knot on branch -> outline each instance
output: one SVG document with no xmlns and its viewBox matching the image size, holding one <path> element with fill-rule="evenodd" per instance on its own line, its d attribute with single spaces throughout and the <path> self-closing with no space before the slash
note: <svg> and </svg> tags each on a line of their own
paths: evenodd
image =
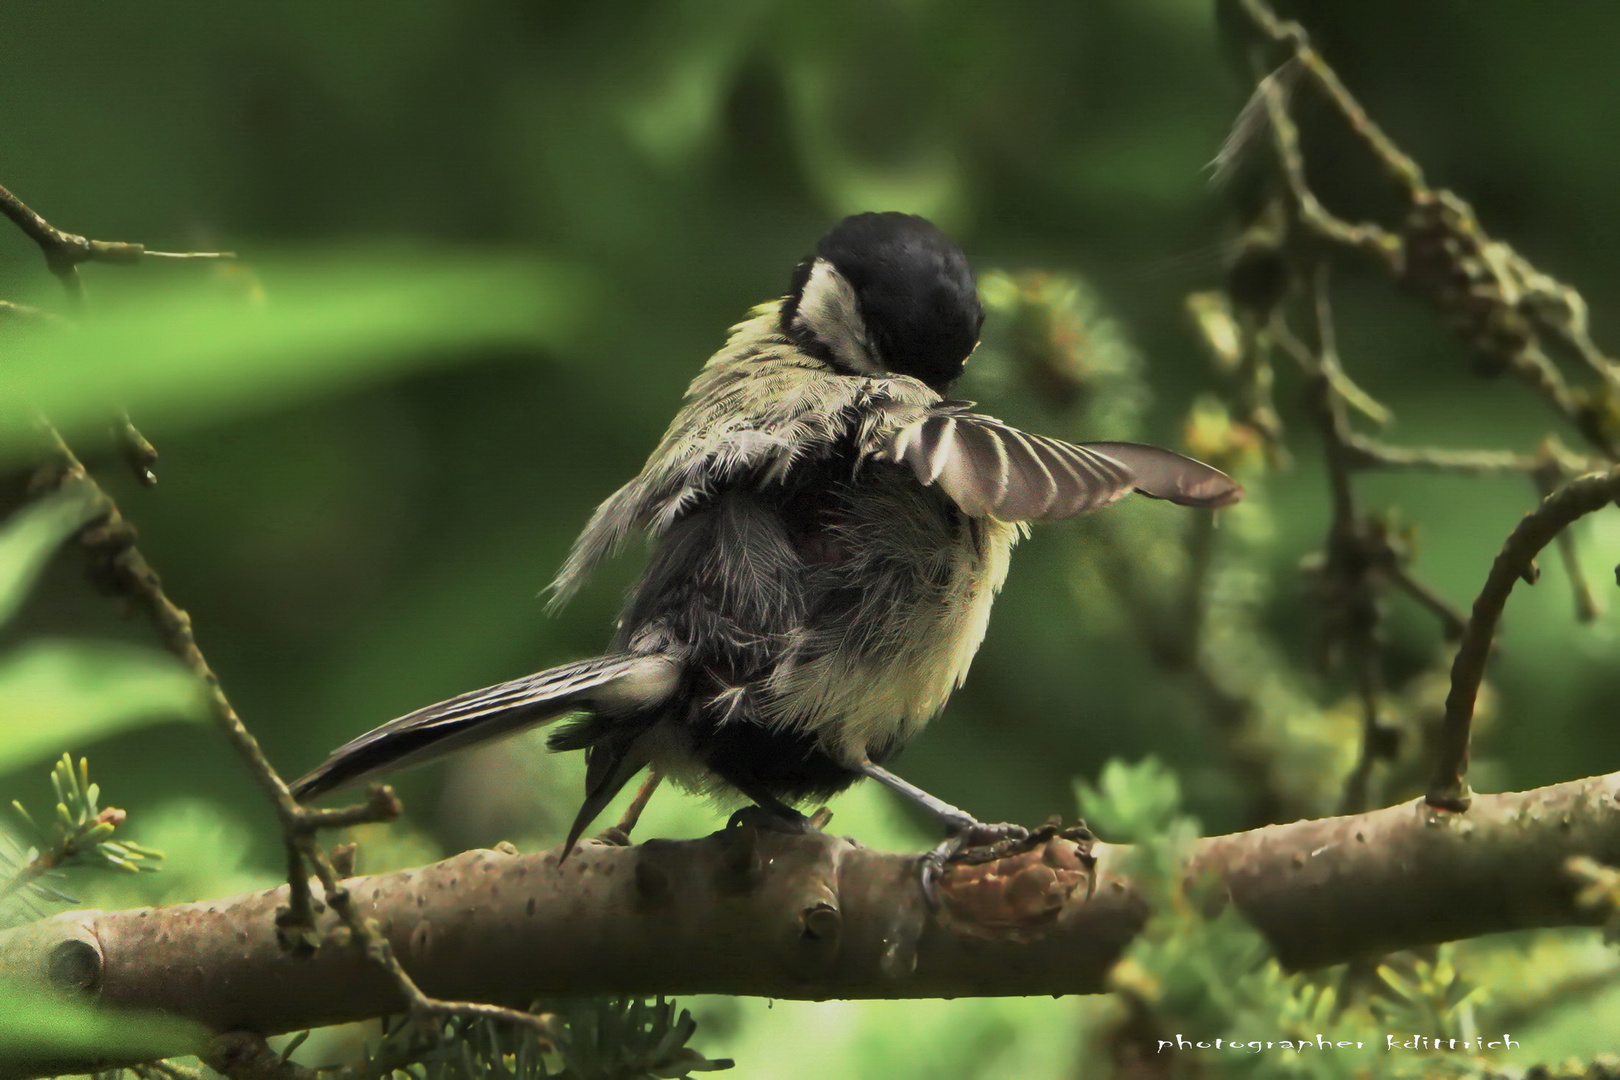
<svg viewBox="0 0 1620 1080">
<path fill-rule="evenodd" d="M 46 960 L 46 978 L 49 985 L 59 990 L 79 995 L 93 996 L 99 991 L 103 976 L 104 960 L 100 949 L 94 941 L 79 937 L 70 937 L 61 941 L 50 950 Z"/>
</svg>

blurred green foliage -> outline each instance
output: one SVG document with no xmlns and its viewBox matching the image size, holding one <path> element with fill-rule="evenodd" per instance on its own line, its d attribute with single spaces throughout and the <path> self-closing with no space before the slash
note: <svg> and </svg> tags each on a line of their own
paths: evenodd
<svg viewBox="0 0 1620 1080">
<path fill-rule="evenodd" d="M 117 644 L 37 640 L 0 654 L 0 771 L 7 771 L 120 729 L 156 719 L 201 718 L 201 695 L 194 681 L 166 656 Z M 96 510 L 80 493 L 67 489 L 26 507 L 0 528 L 0 628 L 16 613 L 46 563 L 68 537 L 88 523 Z"/>
<path fill-rule="evenodd" d="M 357 1068 L 373 1076 L 420 1076 L 432 1080 L 685 1080 L 693 1073 L 729 1070 L 735 1064 L 728 1059 L 709 1060 L 685 1044 L 698 1027 L 690 1012 L 661 998 L 651 1001 L 586 999 L 537 1002 L 530 1011 L 548 1016 L 548 1038 L 531 1029 L 517 1029 L 484 1019 L 392 1020 L 376 1045 L 366 1047 Z M 400 1070 L 401 1063 L 419 1062 L 413 1071 Z"/>
<path fill-rule="evenodd" d="M 43 498 L 22 510 L 0 527 L 0 624 L 7 622 L 15 615 L 41 571 L 67 538 L 89 522 L 96 509 L 81 493 L 69 490 Z"/>
<path fill-rule="evenodd" d="M 468 257 L 453 250 L 358 253 L 324 248 L 318 255 L 288 258 L 256 253 L 251 268 L 228 264 L 203 280 L 160 282 L 142 274 L 69 334 L 50 323 L 12 328 L 14 353 L 6 373 L 9 415 L 1 429 L 23 437 L 31 410 L 39 410 L 68 435 L 99 427 L 120 407 L 132 409 L 155 424 L 204 423 L 225 413 L 240 416 L 335 394 L 382 374 L 398 377 L 408 362 L 439 361 L 479 346 L 557 344 L 577 318 L 583 298 L 578 276 L 535 265 L 533 258 Z"/>
<path fill-rule="evenodd" d="M 1484 995 L 1456 964 L 1451 945 L 1424 954 L 1401 954 L 1374 965 L 1355 965 L 1305 975 L 1283 971 L 1263 937 L 1228 904 L 1212 917 L 1207 914 L 1221 887 L 1217 881 L 1185 883 L 1181 878 L 1189 846 L 1199 833 L 1197 823 L 1181 814 L 1181 795 L 1174 775 L 1152 758 L 1133 766 L 1111 761 L 1095 786 L 1078 784 L 1079 800 L 1089 819 L 1108 823 L 1135 841 L 1125 869 L 1150 897 L 1154 913 L 1111 973 L 1110 982 L 1126 1018 L 1111 1027 L 1106 1049 L 1120 1073 L 1147 1070 L 1168 1077 L 1197 1077 L 1215 1060 L 1214 1074 L 1233 1077 L 1463 1077 L 1484 1075 L 1506 1056 L 1481 1047 L 1482 1020 L 1474 1007 Z M 1406 1046 L 1391 1054 L 1389 1036 Z M 1503 1043 L 1500 1035 L 1486 1035 L 1483 1042 Z M 1202 1056 L 1199 1048 L 1227 1051 Z"/>
<path fill-rule="evenodd" d="M 0 982 L 0 1049 L 7 1059 L 51 1060 L 55 1055 L 72 1055 L 81 1053 L 126 1054 L 132 1057 L 174 1056 L 199 1049 L 208 1034 L 197 1025 L 168 1016 L 146 1013 L 116 1013 L 79 1003 L 52 999 L 35 987 Z"/>
<path fill-rule="evenodd" d="M 692 373 L 749 305 L 776 294 L 823 227 L 853 209 L 898 208 L 931 214 L 975 256 L 993 315 L 960 393 L 1025 426 L 1059 435 L 1226 441 L 1253 495 L 1205 538 L 1174 508 L 1148 504 L 1041 531 L 1022 549 L 970 682 L 904 762 L 906 776 L 993 821 L 1072 811 L 1072 785 L 1111 759 L 1158 755 L 1211 831 L 1248 824 L 1260 789 L 1292 807 L 1332 808 L 1358 731 L 1347 679 L 1315 665 L 1316 614 L 1297 565 L 1320 545 L 1329 506 L 1318 451 L 1286 373 L 1276 389 L 1293 467 L 1269 472 L 1239 452 L 1183 298 L 1218 284 L 1231 207 L 1203 173 L 1245 93 L 1208 0 L 774 2 L 570 4 L 492 0 L 247 7 L 175 0 L 162 5 L 12 5 L 0 11 L 0 181 L 64 230 L 158 247 L 237 249 L 240 266 L 84 267 L 89 306 L 71 332 L 0 321 L 0 609 L 11 607 L 74 519 L 66 501 L 26 511 L 29 402 L 47 407 L 125 510 L 235 702 L 277 766 L 294 775 L 357 732 L 423 703 L 597 650 L 635 558 L 616 564 L 556 621 L 534 600 L 592 506 L 638 469 Z M 1580 0 L 1531 5 L 1314 1 L 1292 5 L 1367 108 L 1436 178 L 1470 197 L 1488 228 L 1587 293 L 1599 342 L 1620 343 L 1620 206 L 1611 197 L 1620 133 L 1608 120 L 1620 17 Z M 180 900 L 274 883 L 279 871 L 272 819 L 221 738 L 200 727 L 184 679 L 61 558 L 0 632 L 0 792 L 26 793 L 42 760 L 88 749 L 138 837 L 171 853 L 165 874 L 99 879 L 84 895 L 107 905 Z M 702 1000 L 697 1044 L 761 1077 L 1087 1075 L 1118 1015 L 1103 1001 L 767 1003 Z M 1483 735 L 1475 787 L 1530 786 L 1612 768 L 1620 757 L 1613 617 L 1577 627 L 1562 581 L 1514 597 L 1494 678 L 1502 721 Z M 1532 449 L 1551 423 L 1517 387 L 1476 380 L 1442 327 L 1372 274 L 1339 277 L 1339 350 L 1355 379 L 1396 414 L 1403 443 Z M 362 833 L 362 870 L 382 870 L 475 843 L 554 843 L 577 805 L 582 765 L 525 740 L 402 779 L 410 821 Z M 1368 507 L 1399 507 L 1416 532 L 1417 573 L 1464 606 L 1532 492 L 1522 480 L 1371 474 L 1362 483 Z M 1392 604 L 1385 660 L 1412 718 L 1433 713 L 1433 685 L 1416 678 L 1444 655 L 1431 618 Z M 1507 969 L 1605 972 L 1583 938 L 1477 949 L 1473 982 L 1519 986 Z M 1620 1019 L 1616 995 L 1573 998 L 1523 1060 L 1597 1052 Z M 837 827 L 873 844 L 917 847 L 933 838 L 879 792 L 859 788 L 836 801 Z M 25 238 L 0 228 L 0 297 L 71 313 Z M 155 490 L 126 476 L 102 431 L 123 404 L 162 453 Z M 721 819 L 698 799 L 662 792 L 642 820 L 645 835 L 696 835 Z M 1367 171 L 1331 143 L 1313 180 L 1327 201 L 1356 200 Z M 1620 530 L 1611 514 L 1581 529 L 1591 579 L 1609 578 Z M 301 1056 L 353 1050 L 353 1031 L 315 1038 Z M 1184 600 L 1206 604 L 1209 633 L 1190 641 Z"/>
<path fill-rule="evenodd" d="M 45 746 L 93 739 L 142 721 L 196 717 L 202 712 L 199 688 L 174 662 L 148 649 L 40 642 L 0 659 L 0 770 L 31 760 Z M 42 824 L 19 800 L 10 802 L 17 820 L 0 824 L 0 930 L 43 916 L 51 905 L 76 901 L 49 883 L 67 869 L 87 867 L 135 872 L 152 869 L 162 853 L 116 834 L 126 818 L 122 809 L 101 806 L 100 786 L 89 779 L 87 760 L 64 754 L 50 774 L 56 802 Z M 0 958 L 0 1063 L 86 1053 L 168 1056 L 199 1048 L 205 1034 L 196 1024 L 167 1017 L 112 1012 L 62 998 L 31 975 L 20 974 Z M 52 553 L 91 518 L 92 505 L 72 488 L 48 495 L 15 515 L 0 536 L 0 627 L 15 612 Z"/>
</svg>

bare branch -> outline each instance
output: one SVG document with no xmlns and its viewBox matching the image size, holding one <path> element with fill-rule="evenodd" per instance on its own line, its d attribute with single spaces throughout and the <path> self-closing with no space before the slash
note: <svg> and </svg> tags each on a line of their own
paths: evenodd
<svg viewBox="0 0 1620 1080">
<path fill-rule="evenodd" d="M 1259 79 L 1255 94 L 1264 99 L 1283 180 L 1297 220 L 1320 240 L 1371 256 L 1393 279 L 1437 308 L 1475 351 L 1483 372 L 1508 371 L 1532 387 L 1610 460 L 1620 455 L 1612 433 L 1610 400 L 1620 393 L 1620 366 L 1600 351 L 1590 337 L 1586 303 L 1577 290 L 1541 272 L 1508 245 L 1487 235 L 1470 205 L 1452 191 L 1428 187 L 1420 168 L 1372 121 L 1326 61 L 1314 50 L 1300 24 L 1279 19 L 1263 0 L 1242 0 L 1243 8 L 1263 38 L 1287 51 L 1289 67 L 1298 69 L 1327 100 L 1399 189 L 1406 206 L 1404 218 L 1394 230 L 1373 222 L 1348 222 L 1325 208 L 1309 185 L 1299 132 L 1289 112 L 1291 97 L 1275 78 Z M 1571 386 L 1547 350 L 1548 343 L 1574 355 L 1603 381 L 1602 394 Z"/>
<path fill-rule="evenodd" d="M 1540 464 L 1535 458 L 1506 451 L 1484 450 L 1455 450 L 1393 446 L 1353 432 L 1346 432 L 1345 445 L 1349 453 L 1349 465 L 1359 469 L 1447 472 L 1475 475 L 1510 473 L 1531 474 Z"/>
<path fill-rule="evenodd" d="M 1533 578 L 1535 556 L 1575 520 L 1620 498 L 1620 466 L 1610 470 L 1576 479 L 1547 497 L 1514 528 L 1497 557 L 1475 603 L 1453 664 L 1438 765 L 1426 800 L 1433 807 L 1455 810 L 1467 809 L 1471 796 L 1466 781 L 1472 718 L 1478 690 L 1488 660 L 1495 629 L 1515 582 Z"/>
<path fill-rule="evenodd" d="M 1284 177 L 1297 208 L 1300 221 L 1323 238 L 1370 255 L 1392 270 L 1398 270 L 1401 245 L 1397 237 L 1373 223 L 1353 224 L 1342 220 L 1325 208 L 1311 189 L 1306 178 L 1304 158 L 1299 144 L 1299 131 L 1288 111 L 1287 99 L 1279 86 L 1263 83 L 1260 90 L 1264 95 Z"/>
<path fill-rule="evenodd" d="M 49 269 L 62 283 L 72 297 L 77 298 L 83 293 L 77 277 L 77 265 L 91 261 L 127 264 L 153 259 L 235 260 L 234 252 L 165 252 L 148 250 L 143 244 L 92 240 L 56 228 L 5 188 L 0 186 L 0 214 L 9 219 L 40 248 Z"/>
<path fill-rule="evenodd" d="M 1426 188 L 1421 168 L 1401 151 L 1365 112 L 1334 71 L 1311 45 L 1303 28 L 1296 22 L 1281 20 L 1260 0 L 1243 0 L 1243 6 L 1256 26 L 1273 42 L 1285 46 L 1291 51 L 1293 63 L 1303 70 L 1331 101 L 1353 131 L 1368 147 L 1375 159 L 1383 165 L 1388 175 L 1403 188 L 1414 193 Z"/>
</svg>

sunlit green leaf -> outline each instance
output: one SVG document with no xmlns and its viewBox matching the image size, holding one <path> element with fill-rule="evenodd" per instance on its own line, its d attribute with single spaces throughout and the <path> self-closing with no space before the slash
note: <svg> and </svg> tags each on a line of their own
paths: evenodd
<svg viewBox="0 0 1620 1080">
<path fill-rule="evenodd" d="M 201 1026 L 173 1017 L 150 1013 L 117 1012 L 62 998 L 40 988 L 0 980 L 0 1063 L 88 1056 L 145 1060 L 199 1051 L 207 1035 Z"/>
<path fill-rule="evenodd" d="M 0 625 L 13 616 L 39 573 L 66 538 L 88 521 L 95 511 L 94 503 L 78 491 L 68 490 L 25 507 L 0 527 Z"/>
<path fill-rule="evenodd" d="M 203 690 L 197 679 L 163 654 L 125 646 L 43 642 L 24 647 L 0 660 L 0 770 L 7 770 L 36 759 L 56 755 L 87 740 L 152 721 L 178 718 L 199 719 L 205 716 Z"/>
<path fill-rule="evenodd" d="M 1133 765 L 1116 759 L 1106 762 L 1095 788 L 1081 780 L 1075 785 L 1083 816 L 1100 835 L 1114 841 L 1139 840 L 1165 833 L 1180 807 L 1180 785 L 1175 773 L 1155 758 L 1147 758 Z"/>
<path fill-rule="evenodd" d="M 470 355 L 476 346 L 502 344 L 555 345 L 578 322 L 585 298 L 579 276 L 529 259 L 489 255 L 397 253 L 388 256 L 328 253 L 292 259 L 253 260 L 250 268 L 197 277 L 182 287 L 171 276 L 143 278 L 91 312 L 81 326 L 8 328 L 0 374 L 0 443 L 25 432 L 28 406 L 38 407 L 61 428 L 100 426 L 121 406 L 152 420 L 211 420 L 345 387 L 413 366 L 451 361 Z"/>
</svg>

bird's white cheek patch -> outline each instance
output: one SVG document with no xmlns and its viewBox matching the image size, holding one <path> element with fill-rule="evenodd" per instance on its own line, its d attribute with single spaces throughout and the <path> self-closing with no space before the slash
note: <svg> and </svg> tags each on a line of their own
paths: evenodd
<svg viewBox="0 0 1620 1080">
<path fill-rule="evenodd" d="M 829 348 L 840 362 L 852 370 L 869 375 L 881 374 L 883 370 L 868 339 L 853 287 L 830 263 L 817 258 L 803 289 L 795 320 Z"/>
</svg>

